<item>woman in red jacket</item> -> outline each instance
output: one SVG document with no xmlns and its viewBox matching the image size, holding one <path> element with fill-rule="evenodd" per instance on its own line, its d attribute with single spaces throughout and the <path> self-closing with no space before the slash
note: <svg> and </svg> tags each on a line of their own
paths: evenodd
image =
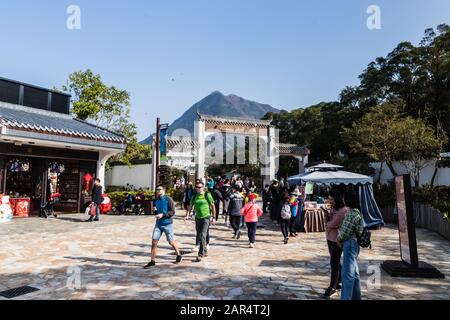
<svg viewBox="0 0 450 320">
<path fill-rule="evenodd" d="M 257 225 L 259 217 L 261 217 L 263 213 L 261 208 L 255 203 L 257 196 L 254 194 L 249 194 L 249 201 L 241 210 L 241 214 L 244 218 L 248 229 L 249 245 L 250 248 L 254 248 L 256 240 L 256 233 Z"/>
</svg>

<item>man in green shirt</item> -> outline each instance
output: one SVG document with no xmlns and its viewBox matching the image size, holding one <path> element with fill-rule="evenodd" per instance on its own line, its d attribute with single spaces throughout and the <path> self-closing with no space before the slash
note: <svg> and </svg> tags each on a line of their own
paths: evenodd
<svg viewBox="0 0 450 320">
<path fill-rule="evenodd" d="M 207 236 L 210 223 L 214 223 L 214 216 L 215 210 L 213 197 L 209 192 L 205 192 L 204 184 L 201 182 L 196 183 L 196 190 L 195 194 L 192 198 L 190 204 L 190 209 L 189 215 L 193 208 L 195 208 L 196 216 L 195 220 L 196 222 L 196 228 L 197 236 L 200 240 L 200 246 L 198 255 L 197 262 L 201 261 L 203 257 L 207 257 Z"/>
</svg>

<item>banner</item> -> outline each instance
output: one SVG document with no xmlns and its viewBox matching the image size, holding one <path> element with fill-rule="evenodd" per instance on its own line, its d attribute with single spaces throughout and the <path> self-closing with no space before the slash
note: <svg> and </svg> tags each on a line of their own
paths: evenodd
<svg viewBox="0 0 450 320">
<path fill-rule="evenodd" d="M 310 182 L 307 182 L 306 185 L 305 190 L 305 194 L 308 195 L 313 194 L 314 190 L 314 183 Z"/>
<path fill-rule="evenodd" d="M 167 165 L 167 139 L 168 125 L 161 125 L 160 130 L 160 165 L 163 166 Z"/>
</svg>

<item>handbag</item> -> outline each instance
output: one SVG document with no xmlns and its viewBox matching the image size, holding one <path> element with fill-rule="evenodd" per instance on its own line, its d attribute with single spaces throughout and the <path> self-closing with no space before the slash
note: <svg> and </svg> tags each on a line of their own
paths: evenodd
<svg viewBox="0 0 450 320">
<path fill-rule="evenodd" d="M 364 228 L 362 233 L 358 238 L 357 240 L 360 247 L 364 248 L 368 248 L 372 249 L 371 240 L 371 233 L 368 228 Z"/>
<path fill-rule="evenodd" d="M 91 216 L 96 216 L 96 205 L 93 203 L 92 202 L 90 206 L 90 210 L 89 212 Z"/>
</svg>

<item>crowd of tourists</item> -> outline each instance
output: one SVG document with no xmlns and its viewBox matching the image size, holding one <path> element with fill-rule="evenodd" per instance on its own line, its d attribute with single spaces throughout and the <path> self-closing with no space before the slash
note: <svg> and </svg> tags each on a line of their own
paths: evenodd
<svg viewBox="0 0 450 320">
<path fill-rule="evenodd" d="M 259 195 L 252 180 L 236 177 L 231 179 L 221 178 L 209 178 L 204 182 L 198 179 L 195 184 L 189 183 L 186 188 L 183 201 L 185 212 L 185 220 L 195 218 L 196 238 L 196 245 L 192 251 L 197 253 L 196 263 L 208 257 L 208 252 L 210 248 L 210 227 L 218 222 L 222 218 L 227 226 L 231 227 L 233 239 L 241 239 L 243 229 L 247 228 L 248 244 L 249 248 L 255 248 L 258 222 L 262 215 L 268 212 L 273 223 L 278 225 L 282 235 L 283 243 L 287 246 L 291 237 L 297 237 L 302 228 L 304 197 L 298 187 L 290 188 L 288 184 L 281 181 L 274 180 L 271 185 L 266 185 L 262 191 L 261 197 L 263 204 L 262 209 L 257 202 Z M 323 209 L 327 221 L 326 230 L 326 239 L 330 256 L 330 286 L 325 290 L 324 297 L 330 297 L 341 289 L 341 300 L 361 300 L 361 293 L 358 266 L 357 262 L 360 246 L 357 240 L 363 232 L 363 224 L 361 214 L 358 209 L 359 203 L 358 195 L 350 190 L 344 194 L 336 190 L 332 190 L 327 197 L 327 202 L 332 206 L 330 210 Z M 158 242 L 163 234 L 176 253 L 176 264 L 184 260 L 175 239 L 173 227 L 173 217 L 175 213 L 175 206 L 173 200 L 165 194 L 164 186 L 158 186 L 157 191 L 158 197 L 155 203 L 156 216 L 157 220 L 154 230 L 151 257 L 151 261 L 145 268 L 154 267 Z"/>
</svg>

